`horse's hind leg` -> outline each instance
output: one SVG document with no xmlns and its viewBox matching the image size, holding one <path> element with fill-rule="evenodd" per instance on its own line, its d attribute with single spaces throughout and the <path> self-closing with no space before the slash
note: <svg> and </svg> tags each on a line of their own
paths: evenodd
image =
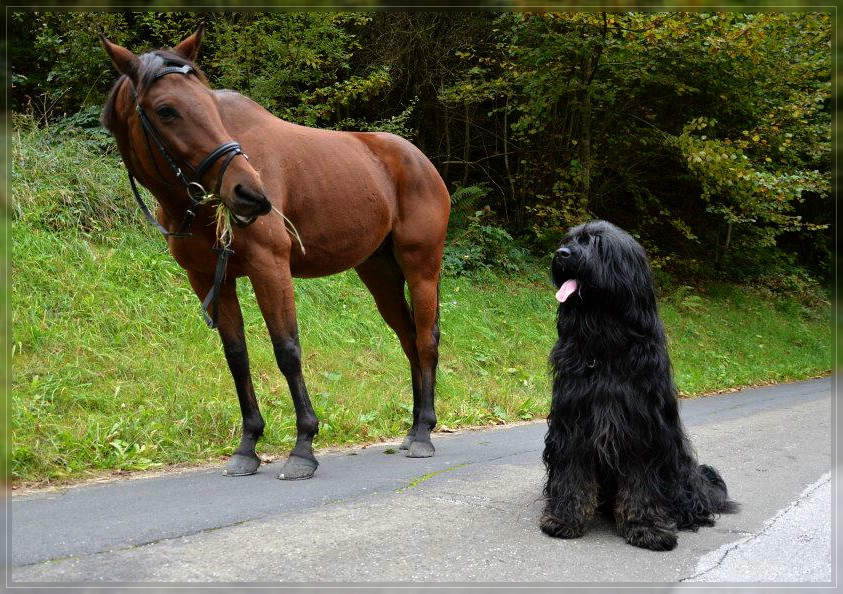
<svg viewBox="0 0 843 594">
<path fill-rule="evenodd" d="M 420 377 L 415 419 L 415 433 L 409 447 L 408 457 L 429 457 L 435 453 L 430 434 L 437 422 L 434 405 L 436 376 L 438 360 L 439 331 L 438 320 L 438 274 L 435 278 L 407 279 L 410 293 L 416 330 L 416 345 L 419 359 Z"/>
<path fill-rule="evenodd" d="M 409 445 L 408 457 L 428 457 L 433 455 L 435 450 L 430 435 L 437 422 L 434 405 L 436 376 L 438 360 L 439 330 L 438 322 L 439 312 L 439 270 L 441 258 L 441 247 L 415 245 L 411 248 L 401 248 L 396 242 L 394 250 L 395 258 L 402 270 L 409 290 L 415 331 L 415 343 L 419 372 L 418 388 L 414 395 L 414 428 L 411 432 L 412 441 Z"/>
<path fill-rule="evenodd" d="M 378 252 L 356 268 L 358 274 L 373 296 L 380 314 L 397 336 L 410 365 L 413 393 L 413 424 L 400 448 L 407 451 L 414 440 L 418 423 L 421 378 L 416 341 L 416 332 L 413 317 L 404 295 L 405 278 L 392 253 L 387 249 Z"/>
<path fill-rule="evenodd" d="M 217 301 L 218 305 L 218 330 L 223 346 L 224 353 L 233 379 L 241 410 L 243 431 L 240 444 L 228 462 L 224 473 L 228 476 L 240 476 L 254 474 L 261 463 L 255 451 L 256 443 L 264 431 L 264 421 L 260 413 L 250 374 L 248 354 L 246 346 L 242 315 L 236 292 L 235 281 L 231 280 L 222 285 Z M 197 295 L 203 298 L 211 288 L 213 281 L 210 277 L 189 272 L 188 277 Z"/>
</svg>

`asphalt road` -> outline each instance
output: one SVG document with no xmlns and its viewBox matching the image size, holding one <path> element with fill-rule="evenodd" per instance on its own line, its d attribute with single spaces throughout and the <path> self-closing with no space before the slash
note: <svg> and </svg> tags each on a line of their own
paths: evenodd
<svg viewBox="0 0 843 594">
<path fill-rule="evenodd" d="M 829 378 L 682 401 L 682 416 L 701 461 L 719 468 L 742 512 L 721 517 L 715 527 L 680 533 L 678 548 L 662 554 L 627 546 L 606 520 L 598 519 L 584 538 L 568 541 L 549 538 L 538 530 L 543 474 L 541 455 L 546 424 L 539 422 L 510 427 L 433 435 L 438 454 L 431 459 L 410 459 L 390 451 L 397 444 L 383 444 L 320 455 L 320 469 L 311 480 L 290 482 L 276 480 L 280 462 L 262 466 L 256 476 L 229 479 L 217 469 L 77 486 L 61 491 L 16 495 L 11 500 L 10 559 L 6 586 L 67 583 L 282 583 L 368 582 L 372 584 L 419 582 L 557 584 L 575 582 L 677 584 L 681 582 L 829 582 L 837 579 L 831 561 L 832 452 L 832 382 Z"/>
</svg>

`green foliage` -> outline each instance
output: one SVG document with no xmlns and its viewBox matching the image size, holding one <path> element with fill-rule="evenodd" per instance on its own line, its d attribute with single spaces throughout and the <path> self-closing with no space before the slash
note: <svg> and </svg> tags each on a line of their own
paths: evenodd
<svg viewBox="0 0 843 594">
<path fill-rule="evenodd" d="M 416 132 L 411 123 L 411 119 L 414 117 L 417 104 L 417 98 L 414 98 L 401 112 L 384 119 L 375 120 L 370 122 L 363 119 L 346 118 L 338 123 L 336 129 L 376 132 L 389 132 L 403 137 L 412 141 L 415 139 Z"/>
<path fill-rule="evenodd" d="M 218 85 L 241 91 L 277 115 L 303 124 L 324 126 L 336 123 L 350 104 L 368 101 L 378 96 L 391 82 L 388 71 L 377 67 L 363 74 L 351 74 L 349 61 L 353 51 L 359 47 L 354 32 L 369 20 L 368 15 L 357 13 L 279 12 L 275 13 L 237 13 L 216 16 L 208 36 L 207 56 L 203 63 Z"/>
<path fill-rule="evenodd" d="M 100 128 L 90 129 L 79 128 L 73 124 L 88 123 L 88 112 L 82 112 L 48 129 L 39 128 L 32 116 L 17 116 L 13 117 L 12 154 L 12 215 L 14 223 L 24 223 L 35 228 L 54 231 L 70 231 L 79 230 L 89 234 L 98 234 L 108 230 L 137 224 L 136 207 L 131 195 L 122 162 L 108 134 Z"/>
<path fill-rule="evenodd" d="M 106 31 L 110 39 L 119 43 L 131 45 L 135 51 L 173 45 L 186 34 L 186 22 L 199 23 L 196 14 L 159 12 L 135 13 L 59 11 L 32 12 L 20 10 L 10 13 L 10 28 L 14 41 L 9 44 L 13 87 L 11 95 L 13 107 L 16 111 L 29 110 L 44 122 L 60 118 L 90 106 L 100 107 L 116 75 L 110 62 L 101 47 L 98 37 L 100 30 Z"/>
<path fill-rule="evenodd" d="M 713 228 L 725 230 L 715 248 L 717 258 L 733 267 L 738 263 L 733 255 L 746 262 L 765 259 L 764 252 L 776 246 L 778 237 L 791 232 L 807 238 L 816 237 L 828 229 L 828 218 L 806 219 L 800 207 L 810 196 L 827 203 L 831 194 L 829 169 L 831 124 L 829 107 L 830 93 L 829 33 L 826 28 L 827 15 L 767 14 L 759 15 L 732 15 L 726 18 L 704 20 L 705 40 L 700 46 L 708 60 L 708 67 L 717 66 L 731 74 L 729 88 L 713 80 L 710 94 L 722 107 L 687 122 L 680 133 L 668 139 L 666 144 L 676 148 L 690 175 L 700 187 L 700 196 L 713 218 L 722 222 Z M 745 89 L 745 97 L 737 97 L 736 83 Z M 701 239 L 711 238 L 711 233 L 702 233 Z"/>
<path fill-rule="evenodd" d="M 443 257 L 443 269 L 446 273 L 458 276 L 475 276 L 479 273 L 495 270 L 508 274 L 520 273 L 533 263 L 528 251 L 517 242 L 498 222 L 494 212 L 487 206 L 479 207 L 489 193 L 489 186 L 481 184 L 457 188 L 451 196 L 452 206 L 452 214 L 449 223 L 449 234 Z"/>
<path fill-rule="evenodd" d="M 655 263 L 668 273 L 762 282 L 766 266 L 807 268 L 814 277 L 829 278 L 831 262 L 831 24 L 829 12 L 375 12 L 371 13 L 301 12 L 33 12 L 20 10 L 10 13 L 11 104 L 16 113 L 30 113 L 40 125 L 51 123 L 69 131 L 91 127 L 116 75 L 95 37 L 101 27 L 116 41 L 138 51 L 175 44 L 203 20 L 208 24 L 199 62 L 214 86 L 242 91 L 278 115 L 303 124 L 342 129 L 391 131 L 413 140 L 435 162 L 450 188 L 486 187 L 487 195 L 462 209 L 457 198 L 447 268 L 456 272 L 520 266 L 520 255 L 508 249 L 517 243 L 541 254 L 553 248 L 568 227 L 595 217 L 606 218 L 640 237 Z"/>
<path fill-rule="evenodd" d="M 512 212 L 516 227 L 529 230 L 546 250 L 568 226 L 593 217 L 607 218 L 642 236 L 660 237 L 655 247 L 681 268 L 710 254 L 721 269 L 743 279 L 746 269 L 734 266 L 733 254 L 762 260 L 770 249 L 794 249 L 822 275 L 827 258 L 804 246 L 824 246 L 829 217 L 810 203 L 830 205 L 830 15 L 822 13 L 538 13 L 503 13 L 495 19 L 491 42 L 460 54 L 466 63 L 462 77 L 441 94 L 446 104 L 476 106 L 483 129 L 493 131 L 474 138 L 478 147 L 496 146 L 495 153 L 485 148 L 481 158 L 497 163 L 483 177 L 512 190 L 511 195 L 502 194 L 493 209 Z"/>
<path fill-rule="evenodd" d="M 709 204 L 708 211 L 722 216 L 728 224 L 765 223 L 770 237 L 766 243 L 771 245 L 776 234 L 800 229 L 815 230 L 827 229 L 827 225 L 801 223 L 801 216 L 792 214 L 794 204 L 802 199 L 803 193 L 811 193 L 826 196 L 830 193 L 830 180 L 817 170 L 786 172 L 755 168 L 744 148 L 751 142 L 758 142 L 760 137 L 756 135 L 736 143 L 731 140 L 709 139 L 707 135 L 695 136 L 695 132 L 713 128 L 717 122 L 700 118 L 692 121 L 677 138 L 676 146 L 687 161 L 688 169 L 699 181 L 702 188 L 701 198 Z M 766 156 L 764 160 L 772 163 L 772 159 Z M 744 130 L 744 136 L 749 137 L 750 133 Z"/>
</svg>

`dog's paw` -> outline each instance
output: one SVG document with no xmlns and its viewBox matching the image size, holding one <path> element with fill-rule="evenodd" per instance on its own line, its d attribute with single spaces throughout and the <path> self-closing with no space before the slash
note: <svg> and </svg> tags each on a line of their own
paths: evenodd
<svg viewBox="0 0 843 594">
<path fill-rule="evenodd" d="M 660 528 L 643 526 L 629 527 L 625 532 L 626 541 L 630 544 L 638 547 L 656 551 L 668 551 L 675 548 L 678 541 L 676 532 Z"/>
<path fill-rule="evenodd" d="M 543 532 L 553 537 L 569 539 L 570 538 L 578 538 L 583 536 L 585 532 L 585 525 L 576 526 L 572 526 L 564 523 L 555 517 L 548 514 L 543 514 L 540 520 L 540 527 Z"/>
</svg>

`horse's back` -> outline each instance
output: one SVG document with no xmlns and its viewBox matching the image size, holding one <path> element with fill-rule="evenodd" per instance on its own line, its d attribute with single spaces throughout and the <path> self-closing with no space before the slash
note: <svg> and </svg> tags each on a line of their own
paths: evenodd
<svg viewBox="0 0 843 594">
<path fill-rule="evenodd" d="M 447 188 L 433 165 L 421 151 L 410 142 L 394 134 L 383 132 L 349 132 L 306 127 L 277 118 L 252 100 L 233 91 L 216 91 L 225 123 L 259 170 L 270 197 L 294 222 L 303 239 L 314 247 L 308 262 L 301 260 L 292 264 L 305 275 L 310 276 L 308 269 L 319 275 L 354 266 L 367 257 L 391 234 L 398 247 L 404 246 L 437 251 L 436 246 L 444 241 L 450 204 Z M 319 251 L 324 252 L 321 265 L 316 262 Z"/>
<path fill-rule="evenodd" d="M 346 160 L 356 168 L 370 169 L 374 167 L 384 168 L 394 181 L 408 191 L 422 190 L 447 191 L 436 169 L 423 153 L 409 141 L 397 135 L 386 132 L 361 132 L 341 131 L 309 127 L 286 121 L 275 116 L 254 101 L 234 91 L 222 90 L 216 92 L 224 114 L 228 115 L 226 124 L 233 125 L 237 133 L 251 137 L 255 142 L 276 145 L 279 152 L 277 156 L 283 165 L 296 167 L 296 161 L 306 160 L 310 171 L 329 171 L 335 176 Z M 319 162 L 317 157 L 333 157 Z"/>
</svg>

